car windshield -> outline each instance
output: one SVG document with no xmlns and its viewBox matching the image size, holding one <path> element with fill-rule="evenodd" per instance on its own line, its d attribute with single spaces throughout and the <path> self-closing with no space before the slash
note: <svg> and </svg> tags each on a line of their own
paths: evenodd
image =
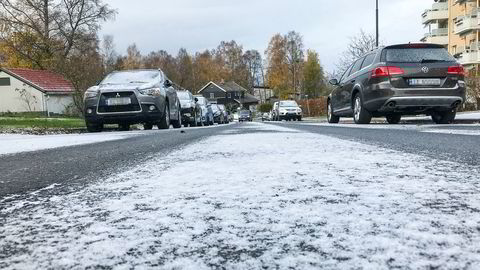
<svg viewBox="0 0 480 270">
<path fill-rule="evenodd" d="M 451 62 L 455 61 L 455 58 L 449 54 L 447 50 L 443 48 L 394 48 L 390 49 L 386 49 L 385 54 L 386 62 L 416 63 L 437 62 Z"/>
<path fill-rule="evenodd" d="M 101 84 L 130 84 L 149 83 L 154 82 L 161 74 L 157 71 L 124 71 L 120 72 L 115 72 L 110 74 L 103 80 Z"/>
<path fill-rule="evenodd" d="M 218 106 L 216 104 L 212 104 L 212 106 L 211 107 L 214 112 L 216 112 L 220 110 Z"/>
<path fill-rule="evenodd" d="M 298 107 L 298 104 L 294 101 L 284 101 L 280 102 L 280 107 Z"/>
<path fill-rule="evenodd" d="M 180 100 L 191 100 L 190 95 L 188 92 L 183 91 L 179 91 L 178 93 L 177 91 L 177 95 Z"/>
</svg>

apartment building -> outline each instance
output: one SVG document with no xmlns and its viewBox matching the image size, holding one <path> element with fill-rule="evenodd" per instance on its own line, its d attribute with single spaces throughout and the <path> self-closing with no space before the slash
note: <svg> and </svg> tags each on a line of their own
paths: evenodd
<svg viewBox="0 0 480 270">
<path fill-rule="evenodd" d="M 480 0 L 435 0 L 431 9 L 426 10 L 422 15 L 422 24 L 429 30 L 422 39 L 423 42 L 442 44 L 468 69 L 478 69 L 480 62 L 479 42 L 480 38 Z"/>
</svg>

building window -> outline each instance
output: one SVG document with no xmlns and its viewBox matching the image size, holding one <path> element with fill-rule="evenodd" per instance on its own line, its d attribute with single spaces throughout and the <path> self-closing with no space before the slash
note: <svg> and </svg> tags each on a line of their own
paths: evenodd
<svg viewBox="0 0 480 270">
<path fill-rule="evenodd" d="M 6 77 L 8 78 L 0 78 L 0 86 L 9 86 L 11 85 L 10 78 Z"/>
<path fill-rule="evenodd" d="M 232 97 L 230 92 L 229 94 L 228 92 L 227 97 L 230 98 Z"/>
<path fill-rule="evenodd" d="M 214 93 L 210 93 L 210 98 L 213 99 L 215 98 L 215 94 Z"/>
</svg>

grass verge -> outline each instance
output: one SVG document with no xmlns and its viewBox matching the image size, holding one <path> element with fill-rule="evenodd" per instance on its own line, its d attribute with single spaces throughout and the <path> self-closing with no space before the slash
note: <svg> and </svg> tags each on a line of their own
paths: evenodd
<svg viewBox="0 0 480 270">
<path fill-rule="evenodd" d="M 16 117 L 0 117 L 0 128 L 43 128 L 47 129 L 49 128 L 72 129 L 85 128 L 85 124 L 84 119 L 78 118 L 38 118 Z"/>
</svg>

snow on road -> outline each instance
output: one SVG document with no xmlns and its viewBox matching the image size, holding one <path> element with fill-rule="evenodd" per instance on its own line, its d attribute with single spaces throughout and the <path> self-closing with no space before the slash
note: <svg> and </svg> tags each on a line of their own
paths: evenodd
<svg viewBox="0 0 480 270">
<path fill-rule="evenodd" d="M 10 154 L 56 148 L 70 146 L 103 142 L 107 141 L 118 140 L 141 134 L 141 132 L 104 132 L 106 133 L 90 134 L 74 134 L 52 135 L 31 135 L 9 134 L 0 134 L 0 155 L 5 154 Z"/>
<path fill-rule="evenodd" d="M 303 133 L 282 127 L 253 123 L 245 124 L 179 150 L 168 156 L 160 156 L 127 172 L 98 181 L 84 189 L 65 195 L 37 195 L 23 201 L 5 202 L 0 207 L 0 269 L 38 269 L 55 268 L 76 269 L 110 267 L 116 268 L 205 269 L 217 268 L 242 269 L 276 268 L 281 269 L 378 269 L 399 268 L 422 269 L 480 269 L 480 171 L 457 163 L 441 161 L 310 133 Z"/>
</svg>

